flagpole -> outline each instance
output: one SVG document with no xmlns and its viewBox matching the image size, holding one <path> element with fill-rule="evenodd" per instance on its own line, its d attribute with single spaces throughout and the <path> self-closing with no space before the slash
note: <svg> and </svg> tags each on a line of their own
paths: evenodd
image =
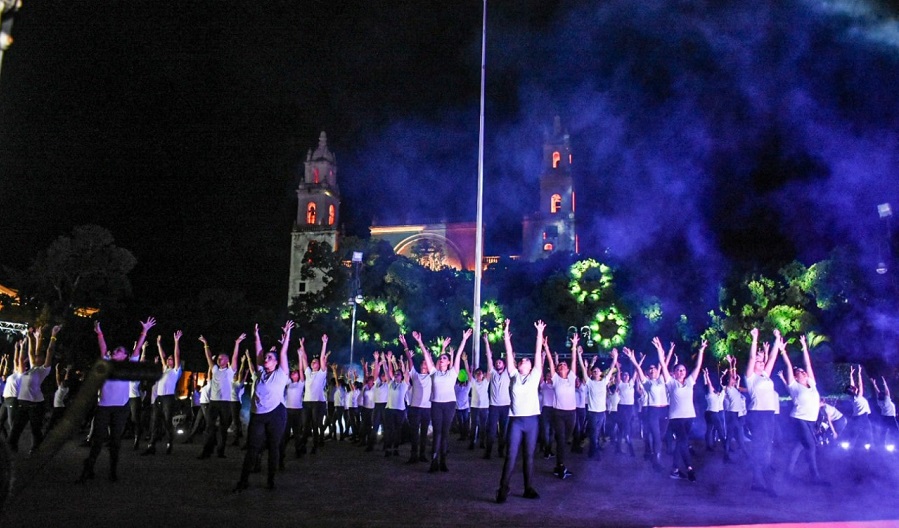
<svg viewBox="0 0 899 528">
<path fill-rule="evenodd" d="M 483 0 L 482 29 L 482 44 L 480 82 L 480 104 L 479 127 L 477 202 L 475 263 L 473 315 L 473 326 L 474 336 L 473 345 L 474 369 L 480 368 L 481 302 L 481 284 L 483 268 L 483 177 L 485 109 L 486 35 L 487 0 Z"/>
</svg>

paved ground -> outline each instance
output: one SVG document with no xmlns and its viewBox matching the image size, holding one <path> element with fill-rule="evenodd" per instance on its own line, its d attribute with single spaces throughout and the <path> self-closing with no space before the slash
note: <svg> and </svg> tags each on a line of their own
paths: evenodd
<svg viewBox="0 0 899 528">
<path fill-rule="evenodd" d="M 405 465 L 410 447 L 404 444 L 400 457 L 384 458 L 380 452 L 366 453 L 347 442 L 330 442 L 316 455 L 296 460 L 290 457 L 274 491 L 264 489 L 262 475 L 252 475 L 250 490 L 232 495 L 243 453 L 230 446 L 227 459 L 196 460 L 200 445 L 177 445 L 172 456 L 141 457 L 129 449 L 122 452 L 119 483 L 106 481 L 107 453 L 102 454 L 97 466 L 97 479 L 84 485 L 73 484 L 87 450 L 71 440 L 38 472 L 20 454 L 16 466 L 23 481 L 31 481 L 23 491 L 6 502 L 1 526 L 33 525 L 35 519 L 47 526 L 78 525 L 88 519 L 94 527 L 125 523 L 138 526 L 190 525 L 194 526 L 277 525 L 352 525 L 509 526 L 686 526 L 791 522 L 869 520 L 899 520 L 899 501 L 894 500 L 899 478 L 899 453 L 849 453 L 835 448 L 823 454 L 822 467 L 834 484 L 830 489 L 791 483 L 780 473 L 779 499 L 749 491 L 745 464 L 723 465 L 718 454 L 699 453 L 697 482 L 675 481 L 650 469 L 640 458 L 609 454 L 598 462 L 571 454 L 572 478 L 560 482 L 551 475 L 553 460 L 538 459 L 536 487 L 542 496 L 539 500 L 524 500 L 519 469 L 507 504 L 494 504 L 502 460 L 481 460 L 480 451 L 468 452 L 460 442 L 453 442 L 449 473 L 428 474 L 426 464 Z"/>
</svg>

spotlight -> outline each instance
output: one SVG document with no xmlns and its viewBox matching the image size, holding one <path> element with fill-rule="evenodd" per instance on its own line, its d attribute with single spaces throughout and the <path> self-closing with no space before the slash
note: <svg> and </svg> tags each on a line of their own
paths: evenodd
<svg viewBox="0 0 899 528">
<path fill-rule="evenodd" d="M 179 429 L 175 432 L 180 435 L 185 433 L 183 429 Z"/>
<path fill-rule="evenodd" d="M 871 444 L 864 444 L 865 451 L 866 450 L 870 450 L 871 446 Z"/>
<path fill-rule="evenodd" d="M 891 453 L 895 451 L 895 445 L 891 444 L 887 445 L 886 446 L 886 450 Z"/>
<path fill-rule="evenodd" d="M 887 273 L 888 269 L 887 264 L 882 261 L 878 263 L 876 270 L 877 273 L 882 275 Z"/>
<path fill-rule="evenodd" d="M 848 450 L 850 446 L 849 442 L 845 442 L 845 441 L 839 444 L 842 449 L 847 450 Z"/>
</svg>

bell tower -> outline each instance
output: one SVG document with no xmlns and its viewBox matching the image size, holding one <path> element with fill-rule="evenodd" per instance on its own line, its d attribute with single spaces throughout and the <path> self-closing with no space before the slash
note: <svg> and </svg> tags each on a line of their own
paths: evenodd
<svg viewBox="0 0 899 528">
<path fill-rule="evenodd" d="M 578 245 L 575 227 L 575 210 L 576 206 L 571 169 L 573 161 L 568 133 L 562 129 L 560 117 L 555 115 L 552 133 L 545 131 L 543 148 L 542 171 L 540 177 L 540 199 L 538 211 L 526 216 L 523 222 L 523 244 L 522 259 L 526 261 L 534 261 L 556 252 L 578 252 Z"/>
<path fill-rule="evenodd" d="M 337 166 L 334 154 L 328 149 L 326 132 L 321 132 L 317 148 L 307 152 L 303 176 L 296 191 L 298 201 L 297 214 L 292 231 L 291 263 L 290 267 L 288 304 L 298 294 L 318 291 L 324 286 L 320 278 L 303 280 L 300 275 L 304 255 L 311 243 L 328 243 L 332 250 L 337 249 L 340 202 L 340 195 L 337 183 Z"/>
</svg>

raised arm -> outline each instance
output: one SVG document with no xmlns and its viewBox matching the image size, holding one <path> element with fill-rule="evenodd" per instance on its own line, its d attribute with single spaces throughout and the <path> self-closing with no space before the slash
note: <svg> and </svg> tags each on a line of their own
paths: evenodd
<svg viewBox="0 0 899 528">
<path fill-rule="evenodd" d="M 156 321 L 154 317 L 150 317 L 145 321 L 140 323 L 142 328 L 141 334 L 140 334 L 138 339 L 132 352 L 132 359 L 138 356 L 143 348 L 146 341 L 148 330 L 156 325 Z"/>
<path fill-rule="evenodd" d="M 61 328 L 61 325 L 55 325 L 51 331 L 51 335 L 45 356 L 44 367 L 50 367 L 52 364 L 52 360 L 54 353 L 57 339 L 57 335 Z"/>
<path fill-rule="evenodd" d="M 295 325 L 294 321 L 288 320 L 282 328 L 282 335 L 280 352 L 279 357 L 279 367 L 283 373 L 289 375 L 288 352 L 290 340 L 290 334 Z M 327 370 L 323 371 L 327 373 Z"/>
<path fill-rule="evenodd" d="M 696 381 L 702 366 L 705 351 L 708 345 L 708 341 L 703 340 L 699 349 L 695 367 L 694 368 L 690 375 L 694 381 Z"/>
<path fill-rule="evenodd" d="M 652 343 L 656 349 L 658 354 L 659 359 L 659 363 L 660 373 L 663 381 L 667 383 L 670 377 L 667 364 L 667 360 L 665 356 L 665 352 L 663 348 L 660 339 L 657 337 L 653 337 Z"/>
<path fill-rule="evenodd" d="M 608 380 L 608 377 L 614 369 L 616 372 L 616 376 L 617 382 L 620 382 L 620 367 L 618 364 L 618 352 L 617 348 L 613 348 L 611 352 L 611 362 L 609 367 L 604 374 L 604 378 Z"/>
<path fill-rule="evenodd" d="M 469 328 L 464 331 L 464 332 L 459 346 L 453 358 L 453 367 L 457 373 L 460 371 L 460 364 L 461 358 L 463 354 L 464 349 L 468 341 L 473 333 L 473 329 Z"/>
<path fill-rule="evenodd" d="M 750 334 L 752 339 L 749 353 L 747 366 L 745 372 L 745 377 L 748 379 L 753 373 L 755 364 L 757 360 L 758 344 L 758 338 L 759 332 L 757 328 L 750 329 Z"/>
<path fill-rule="evenodd" d="M 486 333 L 482 336 L 485 344 L 485 351 L 487 367 L 486 371 L 488 376 L 492 374 L 493 368 L 493 360 L 492 353 L 488 337 Z"/>
<path fill-rule="evenodd" d="M 174 343 L 174 350 L 173 367 L 177 370 L 181 368 L 180 347 L 180 340 L 183 334 L 181 330 L 177 330 L 173 335 Z"/>
<path fill-rule="evenodd" d="M 214 363 L 208 343 L 204 336 L 200 334 L 198 340 L 202 342 L 204 351 L 205 358 L 206 358 L 209 372 L 210 370 L 211 372 L 214 366 Z"/>
<path fill-rule="evenodd" d="M 304 338 L 299 338 L 299 346 L 297 350 L 298 360 L 298 368 L 300 375 L 301 380 L 305 380 L 305 369 L 308 368 L 308 359 L 305 351 L 304 344 Z"/>
<path fill-rule="evenodd" d="M 790 385 L 795 382 L 795 377 L 793 371 L 793 367 L 786 348 L 785 343 L 781 342 L 779 348 L 785 364 L 786 370 L 786 377 L 785 384 Z M 775 356 L 777 351 L 775 350 Z M 776 344 L 777 347 L 777 341 Z"/>
<path fill-rule="evenodd" d="M 550 373 L 555 373 L 555 365 L 554 356 L 550 349 L 548 345 L 548 340 L 544 337 L 544 341 L 545 361 L 547 362 Z"/>
<path fill-rule="evenodd" d="M 435 370 L 435 366 L 429 350 L 425 346 L 422 340 L 421 334 L 417 331 L 413 331 L 412 335 L 416 341 L 421 351 L 423 356 L 423 360 L 427 365 L 430 373 L 433 373 Z"/>
<path fill-rule="evenodd" d="M 885 377 L 881 377 L 884 389 L 884 393 L 885 397 L 887 400 L 891 399 L 890 391 Z"/>
<path fill-rule="evenodd" d="M 800 335 L 800 342 L 802 347 L 803 357 L 805 365 L 805 369 L 809 379 L 813 382 L 815 381 L 815 376 L 813 370 L 812 363 L 806 337 L 805 335 Z"/>
<path fill-rule="evenodd" d="M 514 352 L 511 340 L 510 324 L 510 320 L 506 319 L 504 323 L 504 328 L 503 335 L 505 348 L 506 352 L 506 356 L 505 360 L 508 368 L 516 368 L 515 360 L 514 356 Z"/>
<path fill-rule="evenodd" d="M 108 354 L 108 350 L 106 342 L 99 321 L 94 321 L 94 329 L 96 336 L 97 334 L 100 356 L 101 359 L 105 359 Z"/>
<path fill-rule="evenodd" d="M 161 365 L 161 368 L 163 372 L 166 370 L 166 357 L 162 343 L 162 336 L 161 334 L 157 336 L 156 342 L 158 354 Z"/>
<path fill-rule="evenodd" d="M 579 358 L 578 354 L 580 347 L 578 346 L 579 340 L 579 335 L 575 334 L 572 340 L 571 358 L 570 365 L 570 371 L 574 378 L 577 378 L 577 367 L 579 362 Z"/>
<path fill-rule="evenodd" d="M 641 362 L 637 362 L 634 351 L 624 346 L 623 351 L 624 355 L 631 361 L 635 368 L 635 376 L 638 386 L 646 379 L 645 375 L 642 369 Z"/>
<path fill-rule="evenodd" d="M 327 352 L 328 338 L 327 334 L 323 334 L 321 339 L 322 343 L 320 358 L 320 369 L 325 372 L 327 372 L 327 359 L 330 353 Z"/>
<path fill-rule="evenodd" d="M 784 348 L 784 342 L 779 330 L 775 329 L 774 331 L 775 339 L 772 352 L 768 355 L 765 366 L 765 370 L 766 374 L 770 377 L 775 365 L 778 356 L 777 351 L 778 348 Z"/>
<path fill-rule="evenodd" d="M 535 355 L 533 368 L 542 379 L 543 371 L 543 357 L 542 348 L 545 341 L 545 331 L 546 325 L 541 319 L 533 323 L 537 331 L 536 334 Z"/>
<path fill-rule="evenodd" d="M 862 371 L 862 367 L 859 363 L 858 368 L 858 396 L 860 397 L 864 397 L 864 387 Z"/>
</svg>

